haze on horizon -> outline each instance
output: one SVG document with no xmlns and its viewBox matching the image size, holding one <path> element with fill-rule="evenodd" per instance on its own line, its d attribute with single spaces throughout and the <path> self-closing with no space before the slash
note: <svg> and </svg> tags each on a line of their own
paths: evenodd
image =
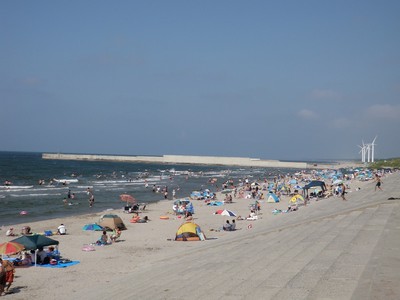
<svg viewBox="0 0 400 300">
<path fill-rule="evenodd" d="M 371 142 L 376 135 L 375 158 L 400 157 L 400 1 L 393 1 L 245 1 L 94 1 L 5 1 L 0 2 L 0 104 L 0 151 L 12 151 L 152 155 L 168 154 L 251 157 L 287 160 L 360 159 L 358 144 Z"/>
</svg>

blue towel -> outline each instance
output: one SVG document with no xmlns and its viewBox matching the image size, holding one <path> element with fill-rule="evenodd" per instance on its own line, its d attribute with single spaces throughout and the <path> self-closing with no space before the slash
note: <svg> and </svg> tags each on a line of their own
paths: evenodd
<svg viewBox="0 0 400 300">
<path fill-rule="evenodd" d="M 75 265 L 80 263 L 80 261 L 70 261 L 72 262 L 62 263 L 59 262 L 55 265 L 48 264 L 44 265 L 38 265 L 36 266 L 51 268 L 63 268 Z"/>
</svg>

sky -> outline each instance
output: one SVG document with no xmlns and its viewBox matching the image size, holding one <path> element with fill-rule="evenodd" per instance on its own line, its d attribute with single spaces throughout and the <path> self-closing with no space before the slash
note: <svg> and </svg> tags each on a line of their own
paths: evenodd
<svg viewBox="0 0 400 300">
<path fill-rule="evenodd" d="M 369 143 L 376 137 L 375 159 L 400 157 L 400 1 L 340 1 L 307 0 L 303 1 L 237 1 L 233 0 L 105 1 L 27 1 L 3 0 L 0 6 L 0 151 L 13 151 L 145 155 L 181 155 L 226 156 L 289 160 L 362 159 L 358 145 Z"/>
</svg>

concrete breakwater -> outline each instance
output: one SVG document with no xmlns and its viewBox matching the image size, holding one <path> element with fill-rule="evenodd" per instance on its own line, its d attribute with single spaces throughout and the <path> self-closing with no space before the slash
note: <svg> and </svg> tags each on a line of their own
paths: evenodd
<svg viewBox="0 0 400 300">
<path fill-rule="evenodd" d="M 112 155 L 75 154 L 47 153 L 42 153 L 42 159 L 65 160 L 76 160 L 99 161 L 133 162 L 169 164 L 183 164 L 206 165 L 236 166 L 251 167 L 262 167 L 285 168 L 296 168 L 300 169 L 315 168 L 332 168 L 332 165 L 317 165 L 304 162 L 287 162 L 276 160 L 266 160 L 255 158 L 233 157 L 203 156 L 170 155 L 156 156 L 134 156 Z"/>
</svg>

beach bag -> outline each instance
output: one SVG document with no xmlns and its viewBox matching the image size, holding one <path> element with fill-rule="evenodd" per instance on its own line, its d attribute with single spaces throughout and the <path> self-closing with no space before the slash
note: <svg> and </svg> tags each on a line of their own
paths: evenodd
<svg viewBox="0 0 400 300">
<path fill-rule="evenodd" d="M 44 233 L 45 236 L 52 236 L 53 234 L 51 230 L 45 230 Z"/>
</svg>

